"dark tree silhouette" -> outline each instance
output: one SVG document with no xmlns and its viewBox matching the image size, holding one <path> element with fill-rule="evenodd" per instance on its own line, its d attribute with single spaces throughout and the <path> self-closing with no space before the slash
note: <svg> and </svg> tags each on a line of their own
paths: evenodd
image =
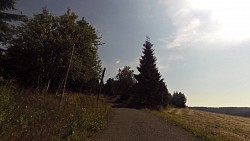
<svg viewBox="0 0 250 141">
<path fill-rule="evenodd" d="M 153 51 L 154 51 L 152 48 L 153 44 L 151 44 L 149 39 L 148 37 L 144 45 L 142 58 L 140 60 L 140 64 L 137 68 L 139 72 L 139 74 L 134 76 L 136 79 L 138 83 L 136 85 L 136 95 L 135 100 L 136 106 L 143 107 L 145 107 L 153 109 L 159 109 L 160 106 L 164 104 L 164 99 L 167 98 L 168 91 L 166 86 L 156 66 L 156 56 L 155 58 Z"/>
<path fill-rule="evenodd" d="M 172 104 L 178 108 L 184 108 L 187 106 L 185 105 L 187 100 L 184 94 L 180 92 L 174 92 L 172 100 Z"/>
<path fill-rule="evenodd" d="M 109 78 L 104 86 L 104 91 L 107 96 L 111 96 L 115 95 L 115 85 L 116 81 L 112 78 Z"/>
<path fill-rule="evenodd" d="M 3 65 L 4 65 L 3 61 L 5 58 L 4 54 L 6 50 L 3 47 L 3 45 L 6 45 L 7 41 L 8 40 L 10 36 L 8 36 L 11 29 L 10 22 L 15 21 L 17 21 L 25 19 L 25 15 L 13 14 L 6 12 L 9 10 L 15 10 L 15 6 L 14 8 L 15 2 L 17 0 L 0 0 L 0 78 L 3 72 Z"/>
<path fill-rule="evenodd" d="M 131 70 L 129 66 L 124 66 L 123 69 L 119 69 L 118 72 L 117 76 L 116 74 L 117 84 L 117 95 L 118 93 L 121 97 L 121 99 L 125 100 L 129 99 L 131 92 L 132 89 L 135 83 L 134 72 L 135 71 Z"/>
<path fill-rule="evenodd" d="M 14 21 L 16 21 L 24 19 L 26 17 L 23 15 L 7 13 L 6 11 L 11 10 L 16 10 L 14 6 L 16 1 L 17 0 L 1 0 L 0 3 L 0 43 L 4 43 L 5 42 L 5 38 L 4 38 L 6 33 L 10 30 L 9 22 Z"/>
</svg>

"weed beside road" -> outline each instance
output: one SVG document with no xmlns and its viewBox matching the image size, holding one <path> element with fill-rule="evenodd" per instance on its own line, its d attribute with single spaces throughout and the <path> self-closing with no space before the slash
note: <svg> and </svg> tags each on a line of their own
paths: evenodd
<svg viewBox="0 0 250 141">
<path fill-rule="evenodd" d="M 88 139 L 91 134 L 102 129 L 106 126 L 108 114 L 112 108 L 105 103 L 101 102 L 97 102 L 94 96 L 79 94 L 69 94 L 65 95 L 62 107 L 60 111 L 59 106 L 59 100 L 52 95 L 46 94 L 35 94 L 29 91 L 24 90 L 22 91 L 13 90 L 13 89 L 1 86 L 0 89 L 0 140 L 59 140 L 73 140 L 75 141 L 80 140 L 84 140 Z"/>
</svg>

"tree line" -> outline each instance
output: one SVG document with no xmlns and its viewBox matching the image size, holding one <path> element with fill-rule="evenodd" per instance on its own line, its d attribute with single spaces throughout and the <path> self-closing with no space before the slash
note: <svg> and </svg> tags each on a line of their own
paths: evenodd
<svg viewBox="0 0 250 141">
<path fill-rule="evenodd" d="M 140 108 L 144 107 L 154 109 L 158 109 L 162 106 L 167 106 L 172 105 L 179 108 L 186 108 L 186 98 L 184 94 L 180 92 L 174 92 L 173 95 L 170 94 L 164 81 L 161 77 L 160 73 L 157 68 L 156 63 L 156 58 L 154 55 L 152 47 L 153 45 L 148 38 L 143 46 L 144 46 L 143 51 L 143 56 L 141 57 L 139 66 L 137 68 L 140 74 L 134 74 L 134 71 L 128 66 L 123 67 L 123 68 L 118 70 L 118 73 L 115 78 L 109 78 L 106 83 L 104 88 L 106 94 L 110 96 L 119 95 L 120 97 L 120 101 L 125 103 L 130 106 Z"/>
<path fill-rule="evenodd" d="M 5 12 L 9 10 L 15 10 L 14 5 L 16 0 L 4 0 L 0 2 L 0 53 L 0 81 L 7 80 L 12 81 L 20 86 L 53 93 L 59 93 L 65 85 L 68 91 L 87 91 L 91 93 L 98 89 L 100 81 L 102 67 L 101 62 L 98 56 L 98 47 L 102 44 L 101 39 L 95 28 L 88 23 L 84 18 L 78 19 L 77 15 L 69 9 L 63 14 L 59 16 L 54 15 L 44 8 L 40 14 L 36 14 L 30 17 L 24 15 L 12 14 Z M 129 66 L 125 66 L 123 69 L 119 69 L 118 73 L 115 78 L 108 79 L 103 89 L 107 95 L 120 95 L 120 100 L 125 102 L 132 107 L 158 109 L 162 106 L 174 105 L 177 107 L 185 107 L 186 99 L 185 95 L 180 92 L 175 92 L 171 96 L 164 81 L 161 76 L 156 64 L 156 58 L 149 37 L 143 45 L 143 55 L 140 60 L 140 64 L 137 68 L 139 74 L 134 74 L 134 72 Z M 10 23 L 13 21 L 19 21 L 19 23 Z"/>
<path fill-rule="evenodd" d="M 20 15 L 19 16 L 10 14 L 5 16 L 0 16 L 0 21 L 5 21 L 7 22 L 0 22 L 1 26 L 1 41 L 2 46 L 0 54 L 0 76 L 7 80 L 14 80 L 19 85 L 23 87 L 35 88 L 40 90 L 44 90 L 54 92 L 62 89 L 63 82 L 65 82 L 65 77 L 70 64 L 70 70 L 67 75 L 68 75 L 67 88 L 72 91 L 91 90 L 97 87 L 100 74 L 102 69 L 101 62 L 98 56 L 97 50 L 99 45 L 101 45 L 101 37 L 98 35 L 96 30 L 83 18 L 79 20 L 77 15 L 69 9 L 61 16 L 56 16 L 50 13 L 47 9 L 43 9 L 40 14 L 36 14 L 31 17 Z M 14 9 L 14 0 L 12 4 L 7 1 L 1 1 L 2 4 L 6 4 L 6 8 L 0 9 L 3 15 L 3 10 Z M 18 20 L 22 23 L 12 25 L 7 21 Z"/>
</svg>

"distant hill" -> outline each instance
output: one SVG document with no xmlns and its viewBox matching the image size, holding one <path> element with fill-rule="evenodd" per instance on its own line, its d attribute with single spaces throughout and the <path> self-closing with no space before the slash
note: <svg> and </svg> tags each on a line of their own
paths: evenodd
<svg viewBox="0 0 250 141">
<path fill-rule="evenodd" d="M 218 113 L 230 115 L 234 115 L 246 117 L 250 117 L 250 108 L 248 107 L 220 107 L 216 108 L 210 107 L 189 107 L 192 109 L 204 111 L 216 113 Z"/>
</svg>

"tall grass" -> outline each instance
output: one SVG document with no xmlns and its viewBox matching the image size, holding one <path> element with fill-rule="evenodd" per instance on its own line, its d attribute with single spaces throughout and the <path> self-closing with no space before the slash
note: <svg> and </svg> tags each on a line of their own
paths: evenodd
<svg viewBox="0 0 250 141">
<path fill-rule="evenodd" d="M 62 109 L 59 108 L 59 100 L 52 95 L 44 94 L 36 94 L 30 93 L 33 91 L 25 91 L 27 90 L 19 91 L 15 90 L 9 87 L 0 86 L 0 140 L 24 140 L 22 141 L 31 140 L 75 140 L 73 141 L 82 140 L 87 140 L 92 133 L 104 128 L 107 122 L 107 116 L 111 109 L 110 106 L 102 102 L 97 103 L 96 99 L 92 96 L 89 96 L 81 94 L 71 94 L 65 95 L 63 102 Z"/>
<path fill-rule="evenodd" d="M 249 132 L 250 134 L 250 118 L 241 117 L 237 116 L 226 115 L 214 113 L 200 111 L 189 109 L 188 108 L 184 109 L 169 108 L 165 110 L 160 111 L 162 112 L 154 111 L 149 111 L 156 115 L 174 123 L 192 133 L 198 137 L 204 140 L 213 141 L 249 141 L 250 139 Z"/>
</svg>

